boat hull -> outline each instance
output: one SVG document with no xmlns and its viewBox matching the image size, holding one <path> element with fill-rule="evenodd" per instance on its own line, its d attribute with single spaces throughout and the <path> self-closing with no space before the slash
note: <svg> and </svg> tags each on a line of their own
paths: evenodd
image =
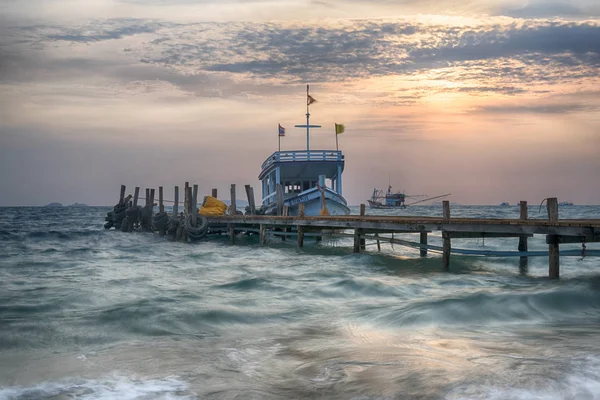
<svg viewBox="0 0 600 400">
<path fill-rule="evenodd" d="M 396 205 L 392 206 L 383 204 L 379 202 L 375 202 L 370 200 L 368 200 L 369 206 L 370 208 L 379 209 L 403 209 L 407 207 L 404 205 Z"/>
<path fill-rule="evenodd" d="M 299 212 L 299 208 L 300 204 L 304 204 L 304 215 L 309 216 L 315 216 L 322 215 L 323 201 L 328 215 L 346 215 L 350 214 L 350 210 L 347 206 L 345 199 L 337 193 L 329 189 L 324 189 L 322 193 L 315 188 L 284 199 L 284 205 L 288 207 L 288 215 L 297 216 Z M 277 214 L 276 203 L 272 203 L 267 207 L 266 214 Z"/>
</svg>

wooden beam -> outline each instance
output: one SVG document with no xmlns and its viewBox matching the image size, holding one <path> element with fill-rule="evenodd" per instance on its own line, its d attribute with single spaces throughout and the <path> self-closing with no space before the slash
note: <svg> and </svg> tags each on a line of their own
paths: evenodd
<svg viewBox="0 0 600 400">
<path fill-rule="evenodd" d="M 476 238 L 501 238 L 524 237 L 533 237 L 533 234 L 508 233 L 483 232 L 456 232 L 446 231 L 448 237 L 453 239 Z"/>
<path fill-rule="evenodd" d="M 600 235 L 590 236 L 572 236 L 550 235 L 546 235 L 546 244 L 557 244 L 580 243 L 584 243 L 600 242 Z"/>
<path fill-rule="evenodd" d="M 164 212 L 163 193 L 163 186 L 159 186 L 159 212 L 162 213 Z"/>
<path fill-rule="evenodd" d="M 548 218 L 550 222 L 558 222 L 559 217 L 558 210 L 558 203 L 557 198 L 548 198 L 547 201 L 547 206 Z"/>
<path fill-rule="evenodd" d="M 197 226 L 197 220 L 198 212 L 197 203 L 198 189 L 198 185 L 194 183 L 193 187 L 192 198 L 192 211 L 191 209 L 192 221 L 194 227 Z"/>
<path fill-rule="evenodd" d="M 381 249 L 380 241 L 381 240 L 377 239 L 376 242 L 378 252 L 382 250 Z M 379 236 L 379 234 L 377 233 L 373 234 L 378 238 Z"/>
</svg>

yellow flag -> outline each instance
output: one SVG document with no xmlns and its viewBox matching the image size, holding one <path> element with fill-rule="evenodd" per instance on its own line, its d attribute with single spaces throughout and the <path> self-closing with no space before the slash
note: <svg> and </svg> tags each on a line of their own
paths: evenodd
<svg viewBox="0 0 600 400">
<path fill-rule="evenodd" d="M 339 134 L 344 133 L 345 129 L 345 126 L 342 124 L 337 124 L 336 122 L 335 126 L 335 130 L 336 134 Z"/>
</svg>

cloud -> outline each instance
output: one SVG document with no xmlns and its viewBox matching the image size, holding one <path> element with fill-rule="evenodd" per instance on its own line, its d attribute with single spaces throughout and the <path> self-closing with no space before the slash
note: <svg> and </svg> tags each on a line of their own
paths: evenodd
<svg viewBox="0 0 600 400">
<path fill-rule="evenodd" d="M 596 110 L 600 109 L 600 106 L 580 103 L 570 103 L 568 104 L 552 104 L 530 105 L 492 105 L 479 108 L 473 111 L 476 113 L 501 114 L 568 114 L 578 112 L 583 112 Z"/>
</svg>

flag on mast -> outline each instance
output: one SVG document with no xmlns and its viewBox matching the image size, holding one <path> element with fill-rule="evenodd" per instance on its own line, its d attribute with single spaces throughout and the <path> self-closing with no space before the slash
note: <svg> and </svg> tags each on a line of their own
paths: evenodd
<svg viewBox="0 0 600 400">
<path fill-rule="evenodd" d="M 316 102 L 318 101 L 311 96 L 307 94 L 307 105 L 310 105 Z"/>
<path fill-rule="evenodd" d="M 336 135 L 341 134 L 345 132 L 345 126 L 343 124 L 339 124 L 335 123 L 335 129 Z"/>
<path fill-rule="evenodd" d="M 278 126 L 278 130 L 280 138 L 281 136 L 285 136 L 285 128 L 280 125 L 279 123 Z"/>
</svg>

